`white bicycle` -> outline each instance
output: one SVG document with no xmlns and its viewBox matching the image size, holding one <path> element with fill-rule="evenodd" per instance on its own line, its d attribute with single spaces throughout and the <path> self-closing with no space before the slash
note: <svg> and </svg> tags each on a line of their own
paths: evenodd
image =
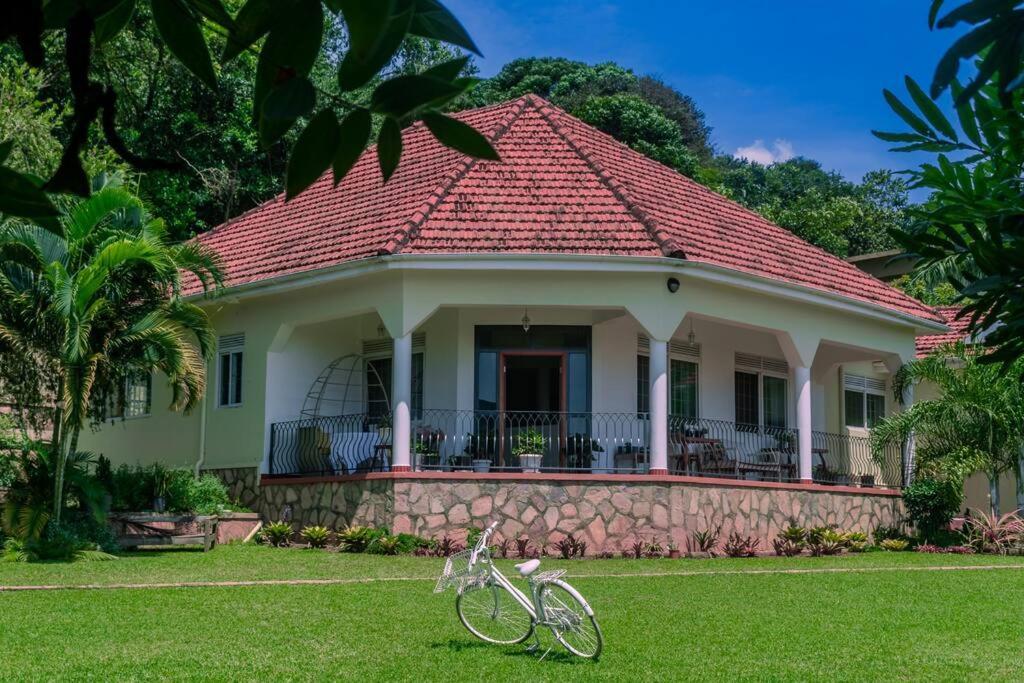
<svg viewBox="0 0 1024 683">
<path fill-rule="evenodd" d="M 456 608 L 460 621 L 475 636 L 489 643 L 508 645 L 522 643 L 534 634 L 535 642 L 529 649 L 535 650 L 541 647 L 536 627 L 548 627 L 557 641 L 573 654 L 581 657 L 597 659 L 601 653 L 603 642 L 602 634 L 591 607 L 571 585 L 562 580 L 566 570 L 555 570 L 537 573 L 541 560 L 535 559 L 515 565 L 521 576 L 528 579 L 530 591 L 529 597 L 517 588 L 494 566 L 488 544 L 497 526 L 496 521 L 482 533 L 474 548 L 449 556 L 434 592 L 441 592 L 450 587 L 457 589 Z"/>
</svg>

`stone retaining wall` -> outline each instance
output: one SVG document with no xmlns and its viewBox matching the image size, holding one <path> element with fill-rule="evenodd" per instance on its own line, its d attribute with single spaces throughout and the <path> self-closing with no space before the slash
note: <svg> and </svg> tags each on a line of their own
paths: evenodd
<svg viewBox="0 0 1024 683">
<path fill-rule="evenodd" d="M 591 477 L 584 481 L 549 475 L 521 476 L 412 474 L 381 474 L 331 480 L 264 480 L 253 508 L 267 520 L 277 520 L 288 514 L 296 527 L 315 523 L 337 528 L 350 524 L 389 526 L 394 532 L 410 532 L 429 537 L 462 536 L 467 526 L 480 526 L 499 520 L 499 533 L 506 538 L 528 536 L 536 543 L 552 542 L 571 533 L 587 541 L 588 553 L 619 552 L 637 539 L 671 540 L 685 550 L 693 531 L 722 526 L 722 543 L 732 531 L 760 539 L 762 550 L 770 550 L 773 537 L 792 520 L 803 526 L 834 524 L 842 529 L 868 532 L 878 525 L 897 525 L 904 515 L 900 497 L 887 492 L 835 487 L 698 481 L 669 477 Z"/>
</svg>

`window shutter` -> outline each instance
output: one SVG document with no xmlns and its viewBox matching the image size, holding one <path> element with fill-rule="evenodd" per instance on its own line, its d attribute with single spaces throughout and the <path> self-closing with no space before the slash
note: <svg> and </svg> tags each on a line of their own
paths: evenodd
<svg viewBox="0 0 1024 683">
<path fill-rule="evenodd" d="M 691 344 L 682 341 L 672 340 L 668 344 L 669 355 L 696 361 L 700 359 L 701 351 L 701 347 L 699 343 Z M 650 351 L 650 339 L 643 335 L 638 335 L 637 349 L 638 353 L 642 354 L 649 355 Z"/>
<path fill-rule="evenodd" d="M 735 355 L 735 364 L 738 369 L 750 370 L 758 372 L 766 371 L 784 374 L 788 374 L 789 370 L 788 363 L 784 360 L 764 357 L 752 354 L 736 352 Z"/>
<path fill-rule="evenodd" d="M 865 392 L 884 395 L 886 392 L 886 384 L 885 380 L 844 373 L 844 389 L 854 391 Z"/>
<path fill-rule="evenodd" d="M 245 341 L 245 333 L 238 333 L 236 334 L 220 336 L 218 343 L 218 347 L 219 351 L 224 352 L 239 350 L 243 349 Z"/>
<path fill-rule="evenodd" d="M 368 357 L 379 356 L 388 356 L 392 354 L 393 350 L 393 339 L 389 337 L 362 341 L 362 351 L 363 355 Z M 425 351 L 425 332 L 415 332 L 412 338 L 412 349 L 413 353 Z"/>
</svg>

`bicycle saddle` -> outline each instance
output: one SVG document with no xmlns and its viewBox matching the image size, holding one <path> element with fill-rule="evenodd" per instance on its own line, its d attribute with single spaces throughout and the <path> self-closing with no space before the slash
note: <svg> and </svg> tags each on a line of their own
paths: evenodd
<svg viewBox="0 0 1024 683">
<path fill-rule="evenodd" d="M 522 577 L 526 577 L 533 573 L 538 568 L 541 563 L 539 559 L 532 559 L 525 562 L 514 565 Z"/>
</svg>

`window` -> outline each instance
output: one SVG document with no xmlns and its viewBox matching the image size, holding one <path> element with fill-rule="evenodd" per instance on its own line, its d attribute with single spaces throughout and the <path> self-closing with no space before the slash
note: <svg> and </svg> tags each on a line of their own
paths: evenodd
<svg viewBox="0 0 1024 683">
<path fill-rule="evenodd" d="M 884 380 L 854 375 L 844 375 L 844 405 L 845 425 L 849 427 L 872 428 L 885 416 L 885 390 L 886 384 Z"/>
<path fill-rule="evenodd" d="M 669 380 L 669 405 L 670 413 L 673 417 L 696 418 L 698 411 L 698 366 L 696 362 L 670 357 Z M 646 418 L 650 408 L 650 360 L 648 355 L 637 355 L 637 412 L 640 417 Z M 673 344 L 669 354 L 674 355 L 677 346 L 681 348 L 686 345 Z M 647 350 L 646 339 L 642 337 L 641 350 Z"/>
<path fill-rule="evenodd" d="M 391 403 L 393 361 L 391 357 L 383 357 L 367 360 L 366 371 L 366 412 L 371 421 L 380 419 L 390 415 Z M 421 419 L 423 408 L 423 353 L 412 353 L 412 403 L 410 407 L 412 419 Z"/>
<path fill-rule="evenodd" d="M 735 422 L 749 431 L 755 431 L 763 427 L 785 429 L 788 422 L 788 387 L 787 380 L 783 375 L 788 374 L 788 365 L 783 361 L 746 354 L 736 353 L 735 388 Z"/>
<path fill-rule="evenodd" d="M 223 407 L 239 406 L 242 402 L 242 382 L 244 335 L 238 334 L 220 338 L 218 349 L 218 406 Z"/>
<path fill-rule="evenodd" d="M 152 375 L 148 372 L 137 372 L 132 374 L 126 379 L 124 391 L 124 416 L 128 418 L 148 416 L 151 410 L 152 388 Z"/>
</svg>

